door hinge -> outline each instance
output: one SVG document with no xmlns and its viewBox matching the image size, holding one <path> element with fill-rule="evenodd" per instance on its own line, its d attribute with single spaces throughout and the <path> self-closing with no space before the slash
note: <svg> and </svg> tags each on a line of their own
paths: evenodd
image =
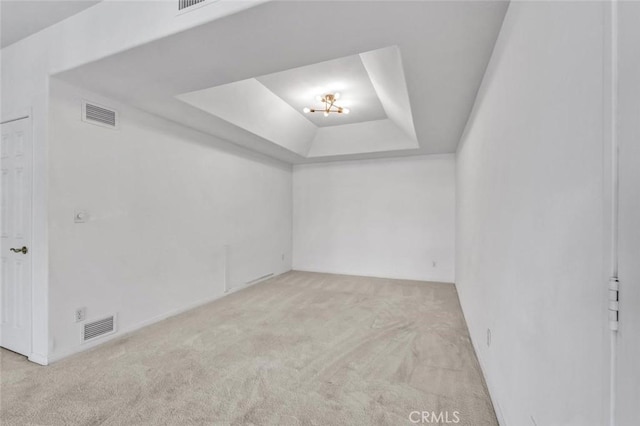
<svg viewBox="0 0 640 426">
<path fill-rule="evenodd" d="M 617 277 L 611 277 L 609 280 L 608 305 L 609 315 L 609 326 L 610 330 L 614 331 L 618 331 L 619 319 L 619 281 Z"/>
</svg>

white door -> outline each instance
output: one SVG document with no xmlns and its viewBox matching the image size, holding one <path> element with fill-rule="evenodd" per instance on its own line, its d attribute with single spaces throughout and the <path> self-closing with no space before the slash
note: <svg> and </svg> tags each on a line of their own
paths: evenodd
<svg viewBox="0 0 640 426">
<path fill-rule="evenodd" d="M 29 128 L 30 122 L 28 118 L 1 124 L 1 143 L 0 147 L 1 167 L 0 183 L 1 187 L 1 208 L 0 213 L 1 231 L 0 254 L 1 258 L 0 271 L 1 281 L 0 304 L 0 346 L 27 356 L 31 355 L 31 254 L 29 250 L 31 246 L 32 191 L 32 146 Z"/>
</svg>

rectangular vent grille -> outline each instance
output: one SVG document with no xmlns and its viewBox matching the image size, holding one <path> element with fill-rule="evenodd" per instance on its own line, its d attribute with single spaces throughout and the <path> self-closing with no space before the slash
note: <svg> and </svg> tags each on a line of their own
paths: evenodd
<svg viewBox="0 0 640 426">
<path fill-rule="evenodd" d="M 91 121 L 97 122 L 112 127 L 116 127 L 116 112 L 90 103 L 86 103 L 85 108 L 85 119 Z"/>
<path fill-rule="evenodd" d="M 195 5 L 203 2 L 207 0 L 178 0 L 179 4 L 178 9 L 181 10 L 188 8 Z"/>
<path fill-rule="evenodd" d="M 83 341 L 87 341 L 104 335 L 109 334 L 115 331 L 115 325 L 114 316 L 110 316 L 100 320 L 85 324 L 83 334 Z"/>
</svg>

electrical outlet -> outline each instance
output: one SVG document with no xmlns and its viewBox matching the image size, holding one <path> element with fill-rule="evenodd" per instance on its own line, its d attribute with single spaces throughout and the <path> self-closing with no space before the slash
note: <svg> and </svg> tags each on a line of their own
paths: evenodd
<svg viewBox="0 0 640 426">
<path fill-rule="evenodd" d="M 78 308 L 75 313 L 75 322 L 81 322 L 85 320 L 86 318 L 86 307 L 81 307 L 83 308 Z"/>
<path fill-rule="evenodd" d="M 433 268 L 437 267 L 437 262 L 436 261 L 432 261 L 432 267 L 435 267 Z"/>
<path fill-rule="evenodd" d="M 74 222 L 77 223 L 86 223 L 89 219 L 89 213 L 85 210 L 76 210 L 74 213 Z"/>
<path fill-rule="evenodd" d="M 282 261 L 284 261 L 285 257 L 284 252 L 281 256 Z"/>
<path fill-rule="evenodd" d="M 490 347 L 491 343 L 491 331 L 488 327 L 487 332 L 487 346 Z"/>
</svg>

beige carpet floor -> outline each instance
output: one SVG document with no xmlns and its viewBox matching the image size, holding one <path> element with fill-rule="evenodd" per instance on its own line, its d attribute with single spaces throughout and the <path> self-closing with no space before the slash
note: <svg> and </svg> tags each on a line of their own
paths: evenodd
<svg viewBox="0 0 640 426">
<path fill-rule="evenodd" d="M 0 422 L 3 426 L 16 425 L 410 425 L 411 411 L 448 412 L 450 422 L 459 417 L 459 425 L 485 426 L 497 423 L 460 308 L 454 285 L 300 272 L 289 272 L 106 344 L 42 368 L 9 351 L 1 350 Z"/>
</svg>

